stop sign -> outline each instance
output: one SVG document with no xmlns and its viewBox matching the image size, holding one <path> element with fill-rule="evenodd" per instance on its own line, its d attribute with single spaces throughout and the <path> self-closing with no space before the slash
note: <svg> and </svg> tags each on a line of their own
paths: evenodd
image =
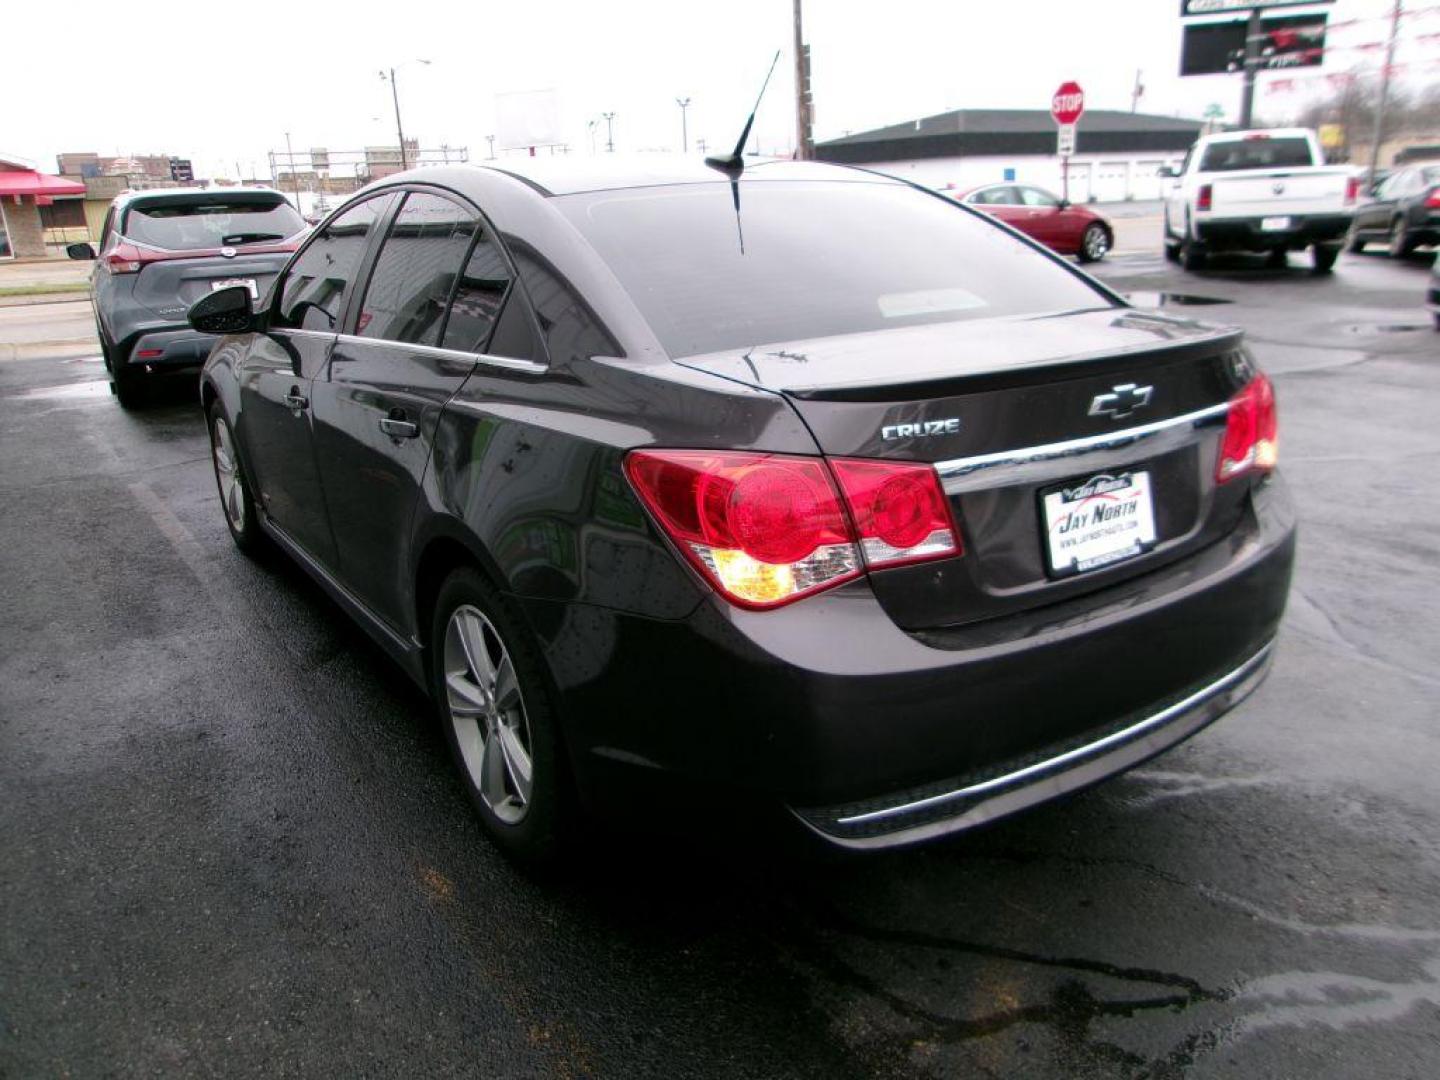
<svg viewBox="0 0 1440 1080">
<path fill-rule="evenodd" d="M 1051 114 L 1057 124 L 1066 125 L 1076 123 L 1084 111 L 1084 93 L 1079 84 L 1073 81 L 1068 81 L 1061 84 L 1052 97 Z"/>
</svg>

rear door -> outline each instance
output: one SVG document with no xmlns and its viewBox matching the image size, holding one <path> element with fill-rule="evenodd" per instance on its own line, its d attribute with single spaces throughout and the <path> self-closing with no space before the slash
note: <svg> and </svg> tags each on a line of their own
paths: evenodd
<svg viewBox="0 0 1440 1080">
<path fill-rule="evenodd" d="M 1030 230 L 1027 223 L 1031 215 L 1030 209 L 1023 205 L 1017 188 L 1012 185 L 997 185 L 975 192 L 965 200 L 968 204 L 1029 234 Z"/>
<path fill-rule="evenodd" d="M 1402 185 L 1407 172 L 1403 170 L 1386 178 L 1377 188 L 1369 200 L 1358 208 L 1355 215 L 1355 230 L 1369 233 L 1387 233 L 1396 206 L 1395 193 Z"/>
<path fill-rule="evenodd" d="M 371 610 L 400 631 L 406 629 L 409 561 L 405 550 L 441 410 L 474 369 L 477 354 L 483 352 L 513 277 L 490 229 L 474 210 L 450 196 L 427 190 L 411 190 L 394 219 L 346 332 L 337 339 L 325 377 L 314 382 L 313 393 L 318 465 L 337 545 L 341 579 Z"/>
<path fill-rule="evenodd" d="M 237 368 L 242 397 L 238 428 L 261 505 L 269 520 L 314 559 L 334 572 L 336 552 L 315 461 L 312 430 L 311 386 L 325 366 L 353 285 L 375 232 L 396 197 L 391 193 L 365 200 L 341 213 L 305 246 L 285 275 L 275 301 L 268 332 L 256 335 Z"/>
</svg>

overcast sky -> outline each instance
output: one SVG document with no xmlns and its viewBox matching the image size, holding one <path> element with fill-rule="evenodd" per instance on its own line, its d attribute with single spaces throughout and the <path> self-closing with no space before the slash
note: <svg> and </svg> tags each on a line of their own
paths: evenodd
<svg viewBox="0 0 1440 1080">
<path fill-rule="evenodd" d="M 296 149 L 394 143 L 394 112 L 378 69 L 422 57 L 398 72 L 405 128 L 426 146 L 468 145 L 473 158 L 485 158 L 499 94 L 554 89 L 563 137 L 580 153 L 590 152 L 585 120 L 613 110 L 616 149 L 680 148 L 679 96 L 690 96 L 690 139 L 732 145 L 776 48 L 783 53 L 756 127 L 762 152 L 788 151 L 793 141 L 791 0 L 734 0 L 705 4 L 679 0 L 555 0 L 325 4 L 245 0 L 224 4 L 149 0 L 141 5 L 16 3 L 6 17 L 6 62 L 0 75 L 0 151 L 24 156 L 51 171 L 58 150 L 190 155 L 200 176 L 266 169 L 266 150 L 283 148 L 288 130 Z M 811 46 L 818 139 L 962 107 L 1046 108 L 1053 89 L 1065 78 L 1081 82 L 1090 108 L 1128 108 L 1136 68 L 1144 71 L 1143 111 L 1197 116 L 1212 102 L 1237 115 L 1240 77 L 1177 78 L 1181 23 L 1176 0 L 807 0 L 805 34 Z M 1384 39 L 1391 0 L 1338 0 L 1331 6 L 1331 52 L 1324 69 L 1263 77 L 1257 113 L 1282 118 L 1324 85 L 1323 73 L 1379 66 L 1380 56 L 1361 47 Z M 1440 5 L 1433 0 L 1407 0 L 1407 7 L 1426 10 L 1406 22 L 1405 77 L 1418 84 L 1440 80 Z"/>
</svg>

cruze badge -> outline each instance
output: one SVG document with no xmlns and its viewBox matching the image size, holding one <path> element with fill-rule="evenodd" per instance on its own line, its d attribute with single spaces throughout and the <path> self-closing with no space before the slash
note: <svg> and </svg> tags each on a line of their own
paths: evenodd
<svg viewBox="0 0 1440 1080">
<path fill-rule="evenodd" d="M 957 434 L 960 430 L 961 422 L 959 418 L 948 418 L 944 419 L 882 426 L 880 437 L 884 440 Z"/>
<path fill-rule="evenodd" d="M 1153 393 L 1153 387 L 1128 383 L 1116 385 L 1110 392 L 1095 395 L 1090 404 L 1088 412 L 1091 416 L 1107 416 L 1120 420 L 1149 404 Z"/>
</svg>

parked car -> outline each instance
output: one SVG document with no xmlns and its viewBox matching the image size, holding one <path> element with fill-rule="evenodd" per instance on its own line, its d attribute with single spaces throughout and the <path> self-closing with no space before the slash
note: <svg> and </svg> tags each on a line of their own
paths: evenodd
<svg viewBox="0 0 1440 1080">
<path fill-rule="evenodd" d="M 1163 167 L 1159 175 L 1170 180 L 1164 202 L 1164 248 L 1166 256 L 1191 271 L 1203 268 L 1209 254 L 1219 252 L 1269 253 L 1272 265 L 1285 265 L 1288 251 L 1310 248 L 1313 268 L 1318 273 L 1329 273 L 1338 257 L 1349 227 L 1361 184 L 1347 166 L 1327 166 L 1316 134 L 1306 129 L 1295 128 L 1223 133 L 1200 138 L 1191 148 L 1178 171 Z"/>
<path fill-rule="evenodd" d="M 871 849 L 929 840 L 1016 812 L 1138 764 L 1200 730 L 1249 693 L 1266 674 L 1291 575 L 1295 515 L 1277 475 L 1275 396 L 1238 332 L 1139 310 L 1078 270 L 954 200 L 869 172 L 803 162 L 738 163 L 722 172 L 697 162 L 524 160 L 402 173 L 359 192 L 304 243 L 261 305 L 243 286 L 210 292 L 189 309 L 196 332 L 222 334 L 200 381 L 224 520 L 242 551 L 273 543 L 296 560 L 435 700 L 450 749 L 490 836 L 512 854 L 545 860 L 583 817 L 633 814 L 652 823 L 715 815 L 730 824 L 767 813 L 840 848 Z"/>
<path fill-rule="evenodd" d="M 1082 262 L 1093 262 L 1104 258 L 1114 245 L 1114 231 L 1109 221 L 1095 211 L 1069 202 L 1033 185 L 1007 182 L 987 185 L 966 192 L 960 196 L 961 201 L 1008 224 L 1061 254 L 1074 255 Z"/>
<path fill-rule="evenodd" d="M 1370 198 L 1357 208 L 1349 236 L 1349 251 L 1356 253 L 1362 252 L 1367 243 L 1385 243 L 1390 256 L 1397 258 L 1408 255 L 1421 245 L 1440 243 L 1440 162 L 1398 169 L 1377 185 Z"/>
<path fill-rule="evenodd" d="M 113 202 L 102 225 L 98 255 L 89 243 L 69 245 L 70 257 L 96 259 L 90 287 L 102 353 L 114 393 L 123 407 L 133 407 L 143 401 L 147 373 L 201 366 L 215 338 L 195 332 L 186 321 L 186 309 L 197 297 L 218 288 L 241 283 L 257 300 L 295 249 L 306 224 L 283 196 L 274 190 L 232 188 L 223 190 L 171 189 L 121 193 Z"/>
</svg>

